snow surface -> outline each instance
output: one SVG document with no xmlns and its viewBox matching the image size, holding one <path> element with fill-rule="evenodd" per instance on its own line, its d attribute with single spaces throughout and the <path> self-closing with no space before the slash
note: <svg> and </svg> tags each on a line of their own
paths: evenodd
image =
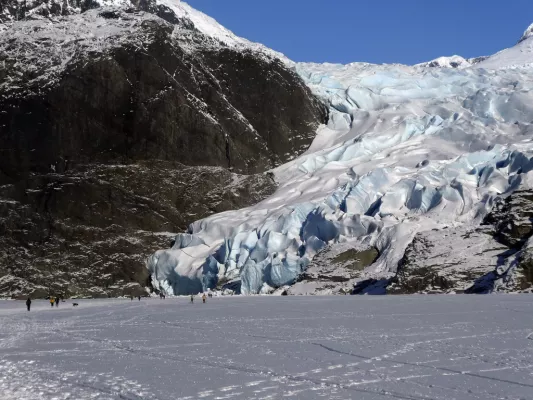
<svg viewBox="0 0 533 400">
<path fill-rule="evenodd" d="M 309 86 L 330 108 L 329 125 L 321 127 L 310 149 L 300 157 L 272 171 L 280 185 L 278 191 L 269 198 L 250 208 L 222 213 L 191 224 L 188 235 L 179 235 L 174 248 L 157 252 L 147 261 L 156 287 L 175 294 L 196 293 L 215 286 L 218 280 L 240 279 L 242 293 L 251 294 L 293 283 L 321 248 L 357 237 L 362 244 L 376 246 L 381 257 L 363 273 L 361 279 L 390 277 L 394 274 L 405 249 L 417 232 L 448 226 L 476 226 L 491 208 L 496 197 L 508 195 L 530 177 L 533 166 L 533 143 L 531 137 L 533 114 L 533 71 L 524 60 L 533 61 L 533 39 L 528 39 L 508 51 L 509 55 L 499 53 L 470 68 L 453 69 L 355 63 L 346 65 L 302 63 L 294 65 L 295 70 Z"/>
<path fill-rule="evenodd" d="M 28 314 L 24 302 L 0 301 L 0 396 L 3 400 L 124 399 L 128 400 L 259 399 L 359 399 L 460 400 L 533 399 L 533 340 L 526 339 L 533 331 L 532 321 L 533 297 L 526 295 L 500 295 L 487 297 L 442 296 L 352 297 L 242 297 L 212 298 L 205 304 L 188 305 L 188 299 L 146 300 L 79 300 L 79 307 L 72 308 L 70 301 L 53 310 L 44 302 L 36 301 Z"/>
</svg>

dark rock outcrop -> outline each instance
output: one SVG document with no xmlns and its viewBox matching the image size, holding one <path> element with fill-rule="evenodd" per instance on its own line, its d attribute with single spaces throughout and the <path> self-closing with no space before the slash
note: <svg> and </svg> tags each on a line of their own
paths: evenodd
<svg viewBox="0 0 533 400">
<path fill-rule="evenodd" d="M 459 227 L 418 233 L 406 250 L 396 276 L 388 287 L 386 292 L 394 294 L 464 292 L 465 293 L 485 293 L 497 291 L 510 291 L 514 292 L 529 291 L 533 288 L 533 256 L 531 238 L 533 234 L 533 193 L 529 190 L 519 190 L 506 197 L 497 201 L 492 210 L 485 218 L 481 226 L 477 228 Z"/>
<path fill-rule="evenodd" d="M 276 183 L 265 171 L 300 154 L 311 142 L 317 127 L 326 117 L 325 108 L 314 98 L 298 76 L 277 59 L 251 50 L 230 48 L 198 32 L 191 22 L 152 2 L 132 2 L 131 9 L 98 8 L 95 2 L 70 2 L 68 7 L 57 8 L 54 1 L 42 1 L 31 17 L 13 18 L 0 33 L 0 294 L 16 296 L 33 292 L 36 297 L 49 291 L 68 295 L 109 296 L 136 293 L 149 283 L 144 259 L 156 249 L 168 246 L 172 236 L 152 232 L 180 232 L 191 222 L 213 213 L 254 204 L 273 192 Z M 4 1 L 2 10 L 4 17 L 21 13 Z M 55 17 L 42 21 L 47 12 Z"/>
<path fill-rule="evenodd" d="M 298 282 L 287 290 L 287 294 L 318 294 L 322 293 L 341 294 L 346 294 L 351 292 L 355 283 L 365 268 L 373 264 L 379 256 L 379 252 L 376 248 L 354 243 L 347 242 L 326 247 L 318 253 L 303 274 L 299 277 Z"/>
</svg>

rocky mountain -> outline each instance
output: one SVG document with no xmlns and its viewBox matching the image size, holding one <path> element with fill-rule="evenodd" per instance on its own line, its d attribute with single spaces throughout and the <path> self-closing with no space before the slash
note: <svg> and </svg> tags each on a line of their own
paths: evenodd
<svg viewBox="0 0 533 400">
<path fill-rule="evenodd" d="M 151 282 L 144 263 L 148 254 L 171 243 L 172 233 L 184 230 L 190 221 L 218 212 L 254 204 L 273 192 L 277 183 L 266 171 L 301 154 L 311 143 L 319 124 L 325 121 L 327 111 L 297 75 L 274 54 L 246 41 L 228 44 L 197 29 L 180 2 L 174 2 L 174 9 L 160 2 L 111 2 L 1 1 L 0 62 L 0 293 L 10 296 L 31 294 L 38 297 L 53 293 L 68 295 L 113 296 L 137 292 Z"/>
</svg>

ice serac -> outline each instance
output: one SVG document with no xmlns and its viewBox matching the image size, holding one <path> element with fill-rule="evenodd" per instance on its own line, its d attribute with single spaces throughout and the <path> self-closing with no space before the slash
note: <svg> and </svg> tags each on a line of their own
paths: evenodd
<svg viewBox="0 0 533 400">
<path fill-rule="evenodd" d="M 195 281 L 194 290 L 220 287 L 229 282 L 245 294 L 270 292 L 322 274 L 322 280 L 334 279 L 347 280 L 315 264 L 321 259 L 328 261 L 338 253 L 331 248 L 375 249 L 379 257 L 364 268 L 348 271 L 343 276 L 363 291 L 382 291 L 396 274 L 406 248 L 424 232 L 448 230 L 457 231 L 442 249 L 454 255 L 453 243 L 461 243 L 461 233 L 480 225 L 495 204 L 517 190 L 527 187 L 533 167 L 533 143 L 531 139 L 533 115 L 533 69 L 532 38 L 527 38 L 516 46 L 490 57 L 461 62 L 460 68 L 449 68 L 451 59 L 441 59 L 439 65 L 379 65 L 356 63 L 346 65 L 302 63 L 295 64 L 294 68 L 311 89 L 329 107 L 329 121 L 318 130 L 316 138 L 305 154 L 271 171 L 279 185 L 275 193 L 252 207 L 218 214 L 191 224 L 187 233 L 203 244 L 178 247 L 156 253 L 147 264 L 156 285 L 174 294 L 184 294 L 179 279 Z M 490 270 L 497 264 L 497 253 L 492 251 L 487 262 Z M 471 283 L 489 270 L 482 268 L 471 272 Z M 317 254 L 321 254 L 307 274 L 303 275 Z M 491 247 L 495 240 L 488 238 L 481 246 Z M 466 283 L 451 286 L 463 290 Z M 439 235 L 433 235 L 428 241 L 434 242 Z"/>
</svg>

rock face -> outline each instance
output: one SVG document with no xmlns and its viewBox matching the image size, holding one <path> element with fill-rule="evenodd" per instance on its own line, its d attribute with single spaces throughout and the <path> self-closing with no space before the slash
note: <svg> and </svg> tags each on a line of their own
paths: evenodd
<svg viewBox="0 0 533 400">
<path fill-rule="evenodd" d="M 327 118 L 326 111 L 297 76 L 278 59 L 252 50 L 231 48 L 197 31 L 192 22 L 153 2 L 132 2 L 129 7 L 101 8 L 97 2 L 40 2 L 28 2 L 24 11 L 20 2 L 2 2 L 2 21 L 11 21 L 0 28 L 0 234 L 0 295 L 45 295 L 59 292 L 69 295 L 106 296 L 142 292 L 149 281 L 144 259 L 155 250 L 169 245 L 173 232 L 183 231 L 192 221 L 220 211 L 251 205 L 272 193 L 276 186 L 271 176 L 263 172 L 302 153 L 310 144 L 318 125 Z"/>
<path fill-rule="evenodd" d="M 533 207 L 533 193 L 529 190 L 519 190 L 496 203 L 492 211 L 485 218 L 481 227 L 475 228 L 462 227 L 428 231 L 417 234 L 406 250 L 397 275 L 387 289 L 387 293 L 398 294 L 425 293 L 485 293 L 497 291 L 530 291 L 533 287 L 532 263 Z"/>
<path fill-rule="evenodd" d="M 361 245 L 360 243 L 347 242 L 333 246 L 329 246 L 317 254 L 309 266 L 297 282 L 287 290 L 287 294 L 293 295 L 304 294 L 345 294 L 351 292 L 352 288 L 364 269 L 369 266 L 377 259 L 379 255 L 378 251 L 374 247 Z"/>
</svg>

